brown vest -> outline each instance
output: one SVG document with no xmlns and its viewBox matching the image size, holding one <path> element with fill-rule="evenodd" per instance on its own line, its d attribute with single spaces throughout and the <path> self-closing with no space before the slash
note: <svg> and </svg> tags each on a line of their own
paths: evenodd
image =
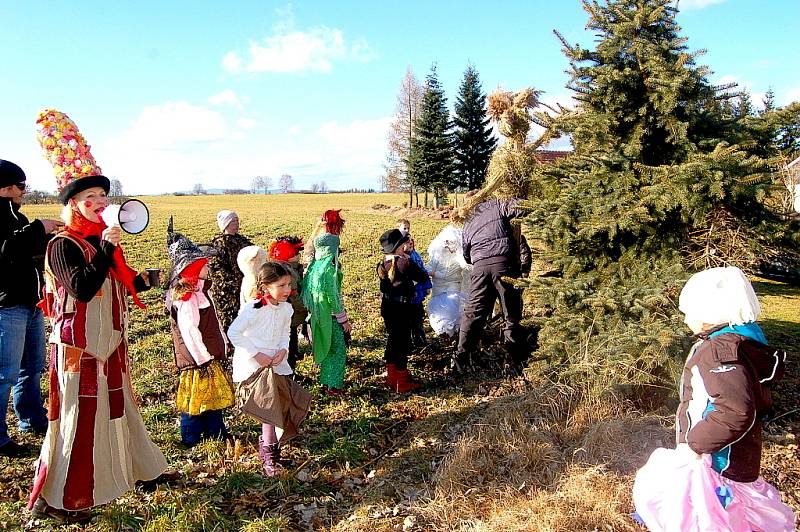
<svg viewBox="0 0 800 532">
<path fill-rule="evenodd" d="M 213 303 L 209 307 L 199 310 L 199 321 L 198 328 L 201 333 L 204 344 L 211 355 L 217 360 L 225 360 L 227 356 L 227 343 L 217 318 Z M 177 309 L 171 304 L 170 311 L 170 322 L 176 365 L 179 370 L 191 369 L 199 367 L 190 353 L 181 335 L 177 322 Z M 204 291 L 208 298 L 208 287 L 205 287 Z"/>
</svg>

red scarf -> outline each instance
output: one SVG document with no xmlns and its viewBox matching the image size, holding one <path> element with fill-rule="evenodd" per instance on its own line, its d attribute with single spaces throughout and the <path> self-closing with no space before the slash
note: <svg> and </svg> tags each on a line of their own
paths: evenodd
<svg viewBox="0 0 800 532">
<path fill-rule="evenodd" d="M 135 304 L 140 308 L 147 308 L 140 300 L 134 287 L 134 280 L 138 274 L 137 272 L 128 266 L 125 260 L 121 246 L 115 246 L 111 257 L 112 263 L 110 267 L 110 274 L 112 278 L 121 282 L 130 293 Z M 84 217 L 79 211 L 73 210 L 71 223 L 66 227 L 65 231 L 72 236 L 84 239 L 89 236 L 96 236 L 101 237 L 102 233 L 107 227 L 101 218 L 100 222 L 93 222 Z"/>
</svg>

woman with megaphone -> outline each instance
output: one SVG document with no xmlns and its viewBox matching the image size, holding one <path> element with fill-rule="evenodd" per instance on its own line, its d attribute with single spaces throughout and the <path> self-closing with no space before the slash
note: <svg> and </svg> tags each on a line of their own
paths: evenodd
<svg viewBox="0 0 800 532">
<path fill-rule="evenodd" d="M 50 369 L 49 424 L 37 465 L 29 507 L 36 516 L 53 518 L 63 522 L 85 522 L 91 518 L 90 508 L 110 502 L 132 488 L 137 481 L 155 479 L 167 468 L 167 462 L 158 447 L 151 441 L 137 407 L 131 383 L 127 347 L 128 295 L 143 309 L 136 293 L 150 288 L 149 278 L 128 267 L 120 245 L 120 225 L 107 226 L 100 216 L 108 204 L 109 181 L 101 172 L 74 123 L 61 112 L 48 110 L 41 113 L 37 122 L 39 141 L 55 168 L 60 199 L 64 205 L 62 216 L 67 227 L 48 244 L 45 263 L 45 311 L 52 323 Z"/>
</svg>

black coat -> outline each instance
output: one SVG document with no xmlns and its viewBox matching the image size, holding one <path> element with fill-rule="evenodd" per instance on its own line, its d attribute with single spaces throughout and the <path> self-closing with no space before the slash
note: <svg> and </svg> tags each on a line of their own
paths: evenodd
<svg viewBox="0 0 800 532">
<path fill-rule="evenodd" d="M 520 265 L 520 246 L 510 222 L 513 218 L 523 215 L 522 211 L 517 208 L 518 199 L 505 200 L 491 199 L 478 204 L 472 211 L 466 219 L 463 231 L 463 253 L 466 263 L 476 265 L 482 261 L 487 264 L 503 262 Z"/>
<path fill-rule="evenodd" d="M 41 299 L 42 277 L 45 250 L 49 238 L 41 221 L 37 220 L 31 222 L 19 211 L 19 207 L 8 198 L 0 198 L 0 272 L 0 308 L 19 306 L 33 306 Z"/>
</svg>

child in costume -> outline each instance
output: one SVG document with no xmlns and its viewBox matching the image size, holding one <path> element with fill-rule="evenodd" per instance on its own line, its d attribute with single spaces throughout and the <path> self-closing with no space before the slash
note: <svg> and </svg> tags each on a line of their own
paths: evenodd
<svg viewBox="0 0 800 532">
<path fill-rule="evenodd" d="M 84 522 L 93 517 L 87 509 L 110 502 L 133 488 L 138 480 L 154 480 L 168 467 L 164 456 L 150 438 L 138 409 L 131 382 L 128 352 L 128 295 L 142 308 L 137 293 L 150 288 L 147 273 L 138 274 L 127 265 L 120 243 L 120 227 L 106 227 L 100 215 L 109 202 L 110 180 L 101 173 L 84 139 L 71 119 L 59 111 L 47 110 L 40 113 L 37 122 L 38 140 L 55 169 L 66 229 L 51 240 L 46 251 L 44 308 L 52 324 L 50 363 L 48 426 L 37 465 L 28 507 L 37 517 L 51 517 L 61 521 Z"/>
<path fill-rule="evenodd" d="M 222 210 L 216 214 L 216 220 L 220 233 L 213 238 L 209 245 L 215 250 L 209 257 L 209 278 L 213 284 L 214 288 L 211 292 L 217 308 L 220 322 L 225 331 L 237 315 L 240 306 L 238 298 L 242 281 L 242 275 L 237 266 L 237 256 L 243 248 L 254 245 L 249 239 L 239 233 L 240 221 L 237 213 L 229 210 Z"/>
<path fill-rule="evenodd" d="M 239 310 L 252 299 L 252 295 L 256 290 L 257 278 L 258 272 L 263 265 L 267 260 L 267 252 L 262 247 L 255 245 L 243 247 L 237 256 L 237 264 L 243 276 L 239 296 Z"/>
<path fill-rule="evenodd" d="M 411 333 L 412 345 L 417 348 L 427 346 L 428 342 L 425 334 L 424 325 L 425 312 L 424 307 L 424 301 L 430 292 L 432 286 L 430 279 L 427 282 L 415 284 L 415 295 L 411 303 L 412 320 Z M 424 263 L 422 258 L 415 248 L 415 242 L 410 233 L 411 222 L 405 218 L 398 221 L 398 228 L 403 235 L 407 236 L 409 240 L 406 245 L 406 250 L 411 260 L 421 268 L 424 269 Z"/>
<path fill-rule="evenodd" d="M 432 281 L 432 293 L 428 305 L 428 311 L 431 327 L 437 334 L 452 337 L 458 334 L 459 326 L 466 298 L 463 290 L 470 268 L 464 259 L 462 251 L 462 230 L 452 225 L 448 225 L 437 235 L 428 247 L 428 253 L 429 261 L 427 269 Z"/>
<path fill-rule="evenodd" d="M 209 296 L 208 261 L 206 254 L 184 236 L 173 231 L 172 218 L 170 218 L 167 241 L 169 255 L 173 263 L 173 275 L 166 299 L 166 305 L 169 315 L 175 355 L 175 362 L 180 374 L 176 398 L 176 407 L 181 413 L 180 430 L 182 444 L 192 446 L 204 439 L 223 439 L 228 435 L 223 418 L 223 410 L 234 404 L 233 387 L 230 379 L 220 362 L 227 358 L 227 341 L 219 323 L 214 305 Z"/>
<path fill-rule="evenodd" d="M 781 502 L 778 491 L 759 476 L 761 455 L 763 418 L 772 406 L 771 386 L 783 376 L 786 352 L 770 347 L 762 331 L 755 321 L 760 313 L 760 305 L 749 281 L 737 267 L 707 269 L 692 276 L 680 293 L 679 308 L 685 315 L 685 323 L 698 338 L 687 356 L 680 385 L 680 402 L 676 417 L 677 449 L 657 449 L 637 474 L 633 490 L 633 497 L 638 517 L 651 531 L 674 530 L 780 531 L 796 530 L 793 512 Z"/>
<path fill-rule="evenodd" d="M 265 399 L 270 408 L 277 408 L 283 415 L 281 426 L 286 427 L 287 422 L 292 421 L 292 426 L 296 428 L 303 419 L 308 408 L 308 402 L 297 404 L 293 393 L 281 394 L 277 390 L 293 385 L 290 377 L 294 373 L 288 362 L 289 335 L 293 310 L 291 304 L 287 302 L 292 290 L 291 286 L 293 278 L 291 271 L 284 263 L 269 261 L 260 268 L 257 280 L 256 291 L 229 328 L 229 337 L 235 348 L 233 360 L 233 380 L 242 386 L 254 379 L 275 378 L 275 385 L 270 388 L 271 396 Z M 262 423 L 262 436 L 259 439 L 259 453 L 263 461 L 263 471 L 268 476 L 279 475 L 286 462 L 281 460 L 279 436 L 274 423 Z M 271 368 L 271 374 L 258 371 L 266 367 Z M 281 431 L 280 437 L 286 433 Z"/>
<path fill-rule="evenodd" d="M 323 391 L 330 395 L 341 395 L 344 380 L 346 356 L 346 337 L 351 331 L 351 324 L 344 306 L 341 289 L 343 277 L 339 261 L 340 234 L 345 221 L 340 217 L 340 210 L 329 210 L 325 212 L 309 240 L 313 258 L 302 281 L 301 290 L 303 301 L 311 316 L 312 350 L 315 362 L 320 368 L 320 381 Z"/>
<path fill-rule="evenodd" d="M 270 260 L 283 262 L 292 272 L 293 276 L 292 287 L 292 292 L 288 300 L 294 311 L 292 318 L 288 359 L 290 366 L 294 371 L 299 357 L 299 343 L 298 328 L 304 324 L 309 313 L 303 302 L 301 291 L 301 285 L 303 277 L 303 266 L 300 261 L 303 248 L 302 240 L 295 236 L 280 236 L 270 244 L 268 252 Z"/>
<path fill-rule="evenodd" d="M 411 306 L 416 292 L 415 285 L 429 282 L 429 277 L 425 270 L 411 260 L 405 248 L 409 237 L 396 228 L 384 233 L 380 238 L 380 244 L 385 255 L 383 260 L 377 265 L 377 274 L 380 281 L 380 290 L 382 294 L 381 311 L 388 337 L 385 352 L 385 358 L 387 374 L 386 383 L 389 388 L 398 393 L 403 393 L 417 389 L 421 385 L 412 381 L 407 366 L 410 347 L 412 320 Z"/>
</svg>

